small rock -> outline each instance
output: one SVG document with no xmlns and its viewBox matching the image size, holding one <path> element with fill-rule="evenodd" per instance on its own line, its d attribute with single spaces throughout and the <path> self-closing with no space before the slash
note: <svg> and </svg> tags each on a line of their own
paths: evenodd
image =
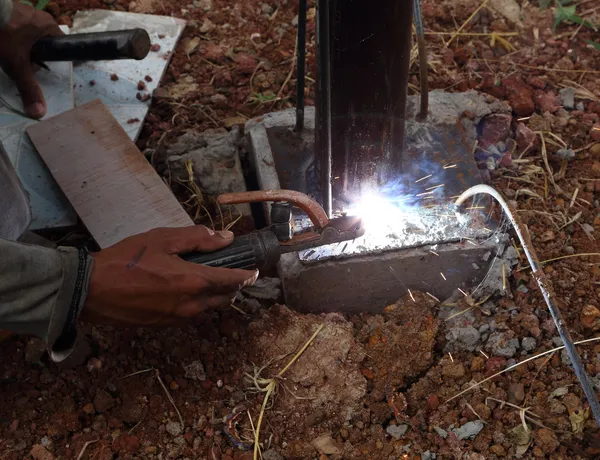
<svg viewBox="0 0 600 460">
<path fill-rule="evenodd" d="M 563 107 L 568 110 L 573 110 L 575 107 L 575 89 L 570 87 L 562 88 L 559 92 L 559 96 L 562 102 Z"/>
<path fill-rule="evenodd" d="M 521 346 L 525 351 L 529 352 L 534 350 L 537 344 L 535 338 L 531 337 L 524 337 L 521 341 Z"/>
<path fill-rule="evenodd" d="M 600 144 L 594 144 L 589 150 L 591 155 L 596 158 L 600 158 Z"/>
<path fill-rule="evenodd" d="M 436 394 L 431 394 L 427 399 L 427 409 L 431 411 L 435 411 L 439 406 L 440 402 L 439 400 L 439 396 Z"/>
<path fill-rule="evenodd" d="M 582 224 L 582 229 L 588 233 L 593 233 L 595 230 L 593 226 L 587 223 L 583 223 L 585 224 Z"/>
<path fill-rule="evenodd" d="M 497 444 L 490 447 L 490 452 L 499 457 L 504 457 L 507 455 L 506 451 L 502 445 Z"/>
<path fill-rule="evenodd" d="M 386 432 L 395 439 L 399 439 L 404 436 L 404 435 L 408 429 L 408 425 L 402 424 L 404 425 L 390 425 L 386 428 Z"/>
<path fill-rule="evenodd" d="M 516 353 L 520 345 L 518 338 L 511 338 L 505 333 L 495 332 L 491 334 L 485 347 L 490 350 L 494 356 L 496 356 L 508 358 L 512 358 Z"/>
<path fill-rule="evenodd" d="M 182 41 L 183 52 L 188 56 L 194 53 L 197 49 L 201 42 L 200 38 L 198 37 L 194 37 L 192 38 L 187 38 L 183 40 Z"/>
<path fill-rule="evenodd" d="M 154 52 L 158 52 L 161 48 L 162 47 L 158 44 L 152 44 L 150 48 L 151 51 Z"/>
<path fill-rule="evenodd" d="M 480 420 L 477 420 L 466 423 L 459 428 L 455 428 L 451 430 L 460 440 L 474 439 L 484 427 L 484 423 Z"/>
<path fill-rule="evenodd" d="M 527 84 L 537 89 L 541 89 L 541 90 L 545 89 L 547 85 L 546 81 L 541 78 L 542 77 L 532 76 L 533 77 L 528 77 L 526 80 Z"/>
<path fill-rule="evenodd" d="M 239 71 L 244 74 L 252 74 L 255 69 L 257 64 L 257 60 L 253 57 L 247 54 L 243 53 L 238 53 L 233 59 Z"/>
<path fill-rule="evenodd" d="M 112 447 L 113 451 L 117 452 L 122 457 L 126 455 L 137 454 L 141 446 L 140 439 L 136 436 L 127 434 L 123 434 L 117 438 L 113 442 Z"/>
<path fill-rule="evenodd" d="M 463 364 L 458 362 L 454 362 L 456 363 L 452 363 L 444 365 L 442 369 L 442 375 L 446 377 L 454 378 L 458 378 L 462 377 L 466 374 L 465 369 Z"/>
<path fill-rule="evenodd" d="M 263 451 L 262 458 L 265 460 L 284 460 L 284 457 L 280 454 L 274 449 L 270 449 L 264 452 Z"/>
<path fill-rule="evenodd" d="M 506 78 L 502 81 L 503 88 L 504 86 L 508 100 L 514 112 L 519 116 L 524 117 L 529 116 L 535 111 L 535 103 L 533 99 L 534 93 L 533 89 L 522 80 L 520 76 L 514 75 Z"/>
<path fill-rule="evenodd" d="M 210 100 L 215 107 L 219 108 L 223 108 L 227 107 L 228 101 L 227 97 L 222 94 L 215 94 L 210 97 Z"/>
<path fill-rule="evenodd" d="M 541 242 L 546 242 L 553 241 L 555 238 L 555 234 L 553 231 L 549 230 L 546 231 L 541 234 L 540 239 Z"/>
<path fill-rule="evenodd" d="M 448 432 L 440 427 L 436 426 L 433 427 L 437 434 L 444 439 L 446 439 L 448 435 Z"/>
<path fill-rule="evenodd" d="M 274 11 L 273 7 L 266 3 L 263 3 L 261 6 L 261 12 L 265 14 L 270 16 Z"/>
<path fill-rule="evenodd" d="M 172 436 L 176 436 L 180 435 L 182 430 L 181 426 L 179 422 L 171 421 L 167 423 L 165 427 L 167 432 L 168 433 Z"/>
<path fill-rule="evenodd" d="M 224 58 L 225 52 L 221 46 L 211 42 L 204 44 L 202 52 L 204 58 L 211 61 L 220 61 Z"/>
<path fill-rule="evenodd" d="M 551 91 L 548 92 L 539 90 L 534 93 L 534 99 L 538 108 L 539 108 L 542 113 L 548 112 L 550 113 L 554 113 L 560 108 L 560 104 L 558 99 L 555 93 Z"/>
<path fill-rule="evenodd" d="M 534 432 L 534 437 L 536 444 L 544 453 L 548 454 L 552 453 L 557 450 L 560 444 L 554 432 L 548 429 L 542 428 Z"/>
<path fill-rule="evenodd" d="M 560 149 L 554 154 L 562 159 L 571 160 L 575 158 L 575 152 L 571 149 Z"/>
<path fill-rule="evenodd" d="M 117 74 L 113 73 L 110 77 L 111 81 L 115 81 L 119 80 L 119 78 Z"/>
<path fill-rule="evenodd" d="M 473 372 L 477 372 L 482 371 L 485 367 L 485 362 L 483 358 L 484 357 L 475 356 L 477 357 L 473 357 L 471 364 L 471 371 Z"/>
<path fill-rule="evenodd" d="M 597 124 L 593 126 L 590 131 L 590 137 L 595 141 L 600 141 L 600 124 Z"/>
<path fill-rule="evenodd" d="M 25 361 L 29 363 L 38 363 L 44 355 L 46 351 L 46 345 L 43 340 L 33 337 L 28 340 L 25 349 Z"/>
<path fill-rule="evenodd" d="M 88 372 L 92 372 L 92 371 L 100 369 L 102 366 L 102 361 L 96 358 L 90 358 L 87 363 L 87 368 Z"/>
<path fill-rule="evenodd" d="M 93 414 L 95 411 L 94 405 L 91 403 L 87 403 L 83 408 L 83 412 L 88 415 Z"/>
<path fill-rule="evenodd" d="M 212 0 L 194 0 L 193 2 L 193 6 L 197 8 L 199 8 L 206 12 L 210 11 L 212 8 Z"/>
<path fill-rule="evenodd" d="M 29 453 L 34 460 L 55 460 L 56 457 L 43 446 L 44 445 L 39 444 L 35 444 Z"/>
<path fill-rule="evenodd" d="M 462 350 L 473 351 L 480 339 L 480 331 L 470 325 L 463 327 L 454 327 L 449 330 L 446 339 L 452 344 L 454 349 Z"/>
<path fill-rule="evenodd" d="M 431 453 L 429 450 L 424 452 L 421 455 L 421 460 L 432 460 L 436 459 L 436 455 L 435 453 Z"/>
<path fill-rule="evenodd" d="M 203 365 L 201 361 L 195 361 L 184 367 L 185 374 L 185 378 L 188 378 L 193 380 L 204 381 L 206 380 L 206 374 Z"/>
<path fill-rule="evenodd" d="M 205 34 L 215 29 L 215 24 L 207 18 L 203 21 L 201 28 L 199 29 L 200 33 Z"/>
<path fill-rule="evenodd" d="M 97 391 L 97 392 L 93 402 L 95 408 L 98 413 L 104 413 L 108 411 L 115 406 L 115 399 L 106 391 L 101 389 Z"/>
<path fill-rule="evenodd" d="M 586 305 L 583 309 L 580 316 L 580 321 L 584 328 L 589 330 L 596 331 L 600 330 L 600 310 L 593 305 Z"/>
<path fill-rule="evenodd" d="M 537 136 L 533 130 L 532 130 L 523 123 L 519 122 L 516 128 L 516 140 L 519 151 L 522 152 L 531 147 L 536 143 Z"/>
<path fill-rule="evenodd" d="M 320 452 L 326 455 L 337 455 L 341 454 L 341 450 L 336 444 L 336 442 L 329 436 L 325 435 L 319 437 L 312 441 L 312 445 Z"/>
<path fill-rule="evenodd" d="M 480 128 L 479 144 L 481 148 L 486 149 L 493 145 L 506 140 L 510 133 L 510 128 L 512 117 L 507 114 L 492 114 L 487 116 L 481 121 Z"/>
<path fill-rule="evenodd" d="M 525 397 L 524 386 L 522 383 L 511 383 L 508 387 L 508 402 L 515 404 L 519 404 L 523 401 Z"/>
<path fill-rule="evenodd" d="M 153 81 L 152 77 L 151 77 L 148 75 L 147 74 L 144 78 L 146 82 L 151 82 Z"/>
</svg>

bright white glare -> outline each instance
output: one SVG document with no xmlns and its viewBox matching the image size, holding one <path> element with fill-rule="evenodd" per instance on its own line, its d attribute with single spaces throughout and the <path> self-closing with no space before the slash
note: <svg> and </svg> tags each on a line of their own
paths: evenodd
<svg viewBox="0 0 600 460">
<path fill-rule="evenodd" d="M 401 199 L 393 200 L 388 197 L 375 193 L 368 193 L 350 207 L 347 214 L 357 216 L 362 218 L 363 224 L 369 239 L 380 239 L 383 241 L 391 238 L 402 239 L 402 235 L 417 228 L 424 229 L 425 227 L 417 207 L 411 206 L 403 203 Z"/>
</svg>

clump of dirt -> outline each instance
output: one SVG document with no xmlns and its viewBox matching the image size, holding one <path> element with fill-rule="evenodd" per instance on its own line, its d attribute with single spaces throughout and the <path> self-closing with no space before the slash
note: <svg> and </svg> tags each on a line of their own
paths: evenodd
<svg viewBox="0 0 600 460">
<path fill-rule="evenodd" d="M 305 456 L 315 452 L 309 441 L 322 433 L 336 432 L 351 421 L 362 409 L 362 401 L 367 389 L 366 379 L 359 370 L 365 356 L 364 348 L 355 340 L 353 326 L 341 314 L 313 315 L 302 315 L 278 305 L 265 312 L 248 326 L 248 345 L 250 360 L 258 365 L 262 363 L 274 369 L 282 369 L 310 338 L 320 324 L 324 326 L 312 343 L 294 363 L 280 380 L 278 393 L 273 406 L 274 413 L 267 415 L 269 423 L 279 427 L 280 436 L 292 444 L 291 449 L 298 455 Z M 307 439 L 303 444 L 299 439 Z M 273 375 L 260 375 L 265 378 Z"/>
</svg>

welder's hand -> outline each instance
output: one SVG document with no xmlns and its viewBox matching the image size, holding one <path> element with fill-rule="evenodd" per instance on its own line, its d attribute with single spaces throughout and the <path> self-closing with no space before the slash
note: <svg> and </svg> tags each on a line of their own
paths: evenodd
<svg viewBox="0 0 600 460">
<path fill-rule="evenodd" d="M 215 232 L 203 226 L 192 227 L 156 229 L 146 233 L 130 237 L 111 247 L 92 254 L 94 262 L 87 298 L 81 314 L 83 320 L 114 325 L 133 326 L 167 325 L 176 324 L 207 310 L 230 305 L 237 291 L 254 283 L 259 271 L 207 267 L 182 260 L 178 255 L 194 251 L 205 252 L 215 251 L 232 243 L 234 235 L 229 231 Z"/>
<path fill-rule="evenodd" d="M 30 59 L 31 48 L 40 39 L 47 36 L 55 36 L 62 35 L 60 28 L 49 14 L 19 2 L 14 2 L 12 15 L 9 24 L 0 30 L 0 67 L 15 81 L 22 99 L 26 114 L 33 118 L 42 118 L 46 112 L 46 105 L 44 97 L 34 75 L 35 69 Z"/>
</svg>

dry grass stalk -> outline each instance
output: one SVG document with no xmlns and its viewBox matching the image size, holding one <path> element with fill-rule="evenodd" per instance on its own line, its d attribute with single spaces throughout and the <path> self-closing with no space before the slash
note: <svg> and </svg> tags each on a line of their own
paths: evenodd
<svg viewBox="0 0 600 460">
<path fill-rule="evenodd" d="M 279 373 L 274 378 L 266 379 L 260 378 L 260 373 L 266 366 L 260 369 L 252 376 L 246 373 L 246 375 L 254 384 L 255 388 L 259 391 L 264 392 L 265 394 L 254 433 L 254 448 L 253 459 L 258 460 L 260 455 L 262 459 L 262 454 L 260 452 L 260 430 L 266 409 L 271 397 L 276 391 L 279 380 L 299 358 L 310 345 L 324 327 L 324 324 L 321 324 L 303 346 Z"/>
<path fill-rule="evenodd" d="M 492 380 L 496 377 L 521 365 L 565 348 L 564 346 L 560 346 L 533 356 L 510 366 L 505 369 L 470 386 L 466 389 L 453 396 L 445 401 L 444 403 L 447 403 L 452 400 L 466 393 L 488 381 Z M 574 342 L 575 345 L 583 344 L 600 340 L 600 337 L 595 337 L 595 338 Z"/>
</svg>

